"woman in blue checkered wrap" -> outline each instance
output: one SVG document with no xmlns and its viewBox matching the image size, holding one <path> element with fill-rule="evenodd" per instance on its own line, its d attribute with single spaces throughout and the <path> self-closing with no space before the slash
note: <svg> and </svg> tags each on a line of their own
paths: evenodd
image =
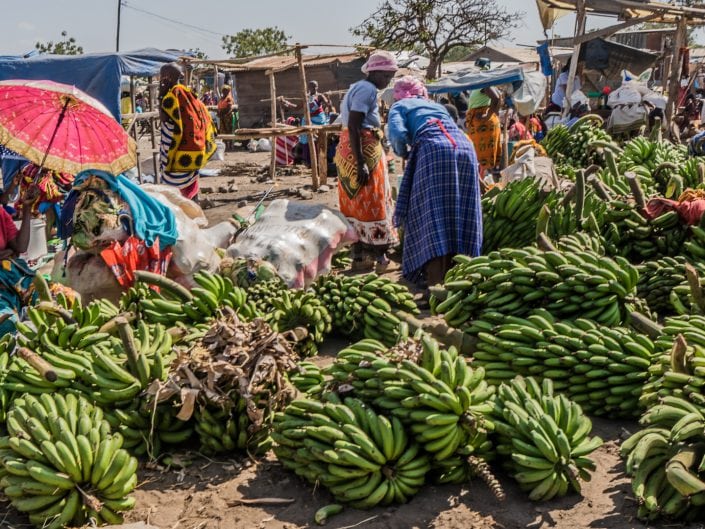
<svg viewBox="0 0 705 529">
<path fill-rule="evenodd" d="M 479 256 L 482 245 L 482 219 L 478 160 L 472 143 L 451 119 L 445 107 L 428 100 L 423 82 L 407 76 L 397 81 L 394 91 L 396 102 L 390 109 L 388 120 L 389 140 L 396 154 L 407 159 L 406 169 L 399 190 L 394 219 L 395 225 L 404 229 L 404 239 L 402 268 L 406 279 L 431 286 L 442 282 L 447 271 L 451 268 L 453 256 L 459 254 Z"/>
</svg>

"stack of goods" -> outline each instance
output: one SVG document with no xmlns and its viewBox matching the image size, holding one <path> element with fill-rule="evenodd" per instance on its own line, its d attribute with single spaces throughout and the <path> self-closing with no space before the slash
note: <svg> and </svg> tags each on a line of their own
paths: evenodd
<svg viewBox="0 0 705 529">
<path fill-rule="evenodd" d="M 44 394 L 37 398 L 31 395 L 16 399 L 7 419 L 8 436 L 0 438 L 0 487 L 15 509 L 28 514 L 30 521 L 38 528 L 60 529 L 67 526 L 80 526 L 91 521 L 96 524 L 122 524 L 121 512 L 134 507 L 134 497 L 129 496 L 137 484 L 137 460 L 121 447 L 123 442 L 122 436 L 112 432 L 109 424 L 104 420 L 101 408 L 92 405 L 86 400 L 71 393 L 55 393 L 51 395 Z"/>
<path fill-rule="evenodd" d="M 497 452 L 505 457 L 505 465 L 523 490 L 529 491 L 529 498 L 538 502 L 566 495 L 572 489 L 579 493 L 582 487 L 581 480 L 590 481 L 590 472 L 596 469 L 595 463 L 587 456 L 603 443 L 599 437 L 589 437 L 592 427 L 590 419 L 583 415 L 581 407 L 564 396 L 554 396 L 550 379 L 545 379 L 540 386 L 534 379 L 518 377 L 499 387 L 493 419 L 499 441 Z"/>
</svg>

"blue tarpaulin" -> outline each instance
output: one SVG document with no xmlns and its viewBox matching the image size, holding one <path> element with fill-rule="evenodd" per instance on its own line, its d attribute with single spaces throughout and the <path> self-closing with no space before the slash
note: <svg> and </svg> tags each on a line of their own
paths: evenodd
<svg viewBox="0 0 705 529">
<path fill-rule="evenodd" d="M 525 79 L 522 68 L 513 68 L 511 69 L 501 69 L 486 71 L 466 70 L 444 77 L 433 83 L 427 85 L 428 92 L 432 94 L 449 93 L 457 93 L 465 91 L 476 90 L 506 84 L 514 84 L 517 89 Z"/>
<path fill-rule="evenodd" d="M 89 54 L 72 56 L 52 55 L 37 55 L 29 58 L 0 56 L 0 80 L 24 79 L 35 80 L 49 80 L 75 86 L 103 103 L 119 121 L 120 117 L 120 86 L 121 76 L 148 76 L 157 75 L 163 64 L 176 61 L 184 53 L 177 51 L 165 51 L 150 48 L 130 52 Z"/>
</svg>

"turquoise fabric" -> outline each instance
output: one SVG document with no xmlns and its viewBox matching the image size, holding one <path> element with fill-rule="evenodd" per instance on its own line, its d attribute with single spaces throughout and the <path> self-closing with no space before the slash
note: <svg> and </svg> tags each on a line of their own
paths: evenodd
<svg viewBox="0 0 705 529">
<path fill-rule="evenodd" d="M 13 259 L 8 261 L 10 262 L 10 269 L 6 270 L 4 267 L 0 267 L 0 315 L 6 314 L 10 314 L 10 318 L 0 324 L 0 335 L 10 332 L 14 332 L 19 313 L 22 309 L 24 302 L 25 293 L 29 290 L 35 274 L 22 259 Z"/>
<path fill-rule="evenodd" d="M 76 176 L 74 187 L 80 186 L 91 175 L 97 176 L 105 181 L 129 206 L 132 216 L 134 235 L 151 246 L 158 236 L 161 250 L 174 245 L 178 238 L 178 232 L 175 215 L 170 208 L 148 194 L 139 186 L 123 175 L 115 176 L 106 172 L 93 170 L 88 170 L 80 173 Z"/>
</svg>

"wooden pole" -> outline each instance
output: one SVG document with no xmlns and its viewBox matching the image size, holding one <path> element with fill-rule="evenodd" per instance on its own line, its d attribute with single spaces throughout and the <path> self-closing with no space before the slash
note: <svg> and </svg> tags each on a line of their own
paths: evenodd
<svg viewBox="0 0 705 529">
<path fill-rule="evenodd" d="M 139 182 L 143 183 L 142 177 L 141 158 L 139 146 L 139 133 L 137 125 L 137 120 L 135 120 L 135 123 L 133 123 L 132 131 L 136 146 L 137 171 L 138 175 Z M 130 76 L 130 96 L 132 111 L 134 113 L 136 113 L 135 81 L 134 76 Z"/>
<path fill-rule="evenodd" d="M 328 175 L 328 159 L 327 155 L 328 145 L 328 133 L 324 131 L 318 135 L 318 159 L 319 179 L 319 183 L 322 184 L 326 183 Z"/>
<path fill-rule="evenodd" d="M 304 102 L 304 115 L 308 126 L 312 125 L 309 105 L 308 104 L 308 90 L 305 71 L 302 54 L 302 47 L 297 43 L 295 50 L 299 70 L 299 74 Z M 308 143 L 312 176 L 312 186 L 315 192 L 319 186 L 319 179 L 317 157 L 315 142 L 315 136 L 313 132 L 308 132 Z"/>
<path fill-rule="evenodd" d="M 157 151 L 158 145 L 156 140 L 155 121 L 160 119 L 157 111 L 157 117 L 149 117 L 150 140 L 152 148 L 152 155 L 154 174 L 156 184 L 160 184 L 160 170 L 159 155 Z M 155 87 L 153 81 L 153 77 L 148 77 L 148 93 L 150 109 L 151 110 L 155 108 L 154 101 L 154 95 Z"/>
<path fill-rule="evenodd" d="M 679 18 L 678 25 L 676 32 L 673 53 L 673 57 L 671 61 L 669 86 L 668 93 L 668 104 L 666 110 L 666 119 L 669 125 L 669 129 L 677 112 L 681 74 L 681 70 L 680 49 L 684 47 L 687 35 L 687 20 L 684 16 Z"/>
<path fill-rule="evenodd" d="M 586 19 L 587 17 L 585 4 L 585 0 L 578 0 L 577 5 L 577 14 L 575 40 L 572 57 L 565 97 L 565 102 L 563 106 L 563 117 L 569 113 L 571 106 L 570 101 L 573 91 L 580 53 L 581 47 L 581 42 L 577 39 L 585 34 Z"/>
<path fill-rule="evenodd" d="M 219 100 L 220 98 L 220 93 L 219 80 L 218 76 L 219 74 L 217 65 L 214 65 L 214 85 L 213 89 L 214 93 Z"/>
<path fill-rule="evenodd" d="M 276 87 L 275 76 L 273 71 L 266 72 L 268 73 L 270 84 L 271 112 L 272 128 L 276 128 L 277 115 L 276 92 Z M 272 137 L 270 141 L 271 148 L 270 165 L 269 175 L 271 180 L 275 180 L 276 170 L 276 138 Z"/>
</svg>

